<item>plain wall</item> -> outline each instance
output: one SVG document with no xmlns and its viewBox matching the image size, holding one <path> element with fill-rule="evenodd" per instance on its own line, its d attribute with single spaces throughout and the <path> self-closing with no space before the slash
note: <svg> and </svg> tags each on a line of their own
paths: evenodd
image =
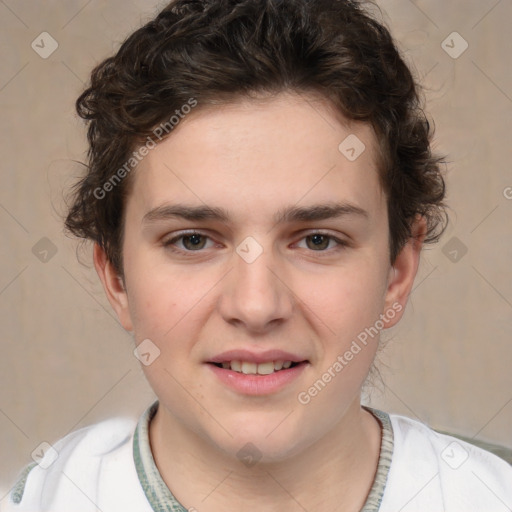
<svg viewBox="0 0 512 512">
<path fill-rule="evenodd" d="M 1 346 L 0 369 L 0 502 L 22 467 L 30 461 L 30 454 L 42 441 L 53 442 L 70 431 L 120 413 L 137 416 L 155 399 L 133 354 L 133 338 L 118 325 L 94 270 L 78 264 L 75 252 L 77 242 L 66 237 L 62 232 L 63 191 L 79 175 L 86 148 L 84 127 L 74 114 L 74 102 L 87 81 L 92 67 L 117 49 L 124 37 L 152 15 L 163 2 L 135 0 L 55 0 L 42 3 L 25 0 L 0 1 L 0 66 L 1 158 L 0 221 L 2 240 L 0 247 L 0 312 Z M 427 89 L 427 110 L 437 126 L 434 149 L 448 156 L 448 202 L 452 209 L 451 222 L 440 243 L 425 250 L 417 280 L 403 322 L 386 335 L 387 347 L 379 359 L 384 384 L 372 393 L 370 405 L 423 420 L 431 426 L 512 447 L 512 294 L 511 263 L 512 162 L 512 70 L 510 62 L 512 3 L 484 0 L 451 3 L 440 0 L 387 0 L 381 3 L 386 19 L 404 54 Z M 455 30 L 469 43 L 468 49 L 455 60 L 442 49 L 442 42 Z M 44 60 L 30 46 L 46 30 L 60 45 L 51 56 Z M 34 246 L 58 251 L 45 263 L 33 251 Z M 451 38 L 447 44 L 460 49 L 460 40 Z M 84 260 L 91 262 L 89 245 Z"/>
</svg>

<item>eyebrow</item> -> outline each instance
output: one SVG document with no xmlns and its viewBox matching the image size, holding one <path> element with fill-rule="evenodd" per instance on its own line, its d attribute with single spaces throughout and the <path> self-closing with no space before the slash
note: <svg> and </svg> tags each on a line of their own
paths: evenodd
<svg viewBox="0 0 512 512">
<path fill-rule="evenodd" d="M 278 211 L 274 218 L 275 224 L 284 223 L 317 221 L 354 215 L 366 218 L 370 218 L 367 211 L 353 204 L 347 203 L 328 203 L 302 207 L 294 206 L 288 207 Z M 229 213 L 224 209 L 216 207 L 204 206 L 194 206 L 179 204 L 163 204 L 152 209 L 145 214 L 142 220 L 143 224 L 167 220 L 175 218 L 179 218 L 191 221 L 211 220 L 228 223 L 230 219 Z"/>
</svg>

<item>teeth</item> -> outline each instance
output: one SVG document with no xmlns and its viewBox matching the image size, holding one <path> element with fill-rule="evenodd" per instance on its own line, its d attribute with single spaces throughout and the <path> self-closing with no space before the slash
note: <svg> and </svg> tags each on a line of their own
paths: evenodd
<svg viewBox="0 0 512 512">
<path fill-rule="evenodd" d="M 280 370 L 290 368 L 292 363 L 291 361 L 272 361 L 256 364 L 258 363 L 247 362 L 234 360 L 230 362 L 222 362 L 222 368 L 232 370 L 241 373 L 255 375 L 255 374 L 262 375 L 268 375 Z"/>
<path fill-rule="evenodd" d="M 255 363 L 246 362 L 242 362 L 241 367 L 241 369 L 242 373 L 247 374 L 256 374 L 257 372 L 257 366 L 259 366 Z"/>
<path fill-rule="evenodd" d="M 274 363 L 272 361 L 265 363 L 261 363 L 257 365 L 257 373 L 261 375 L 266 375 L 270 374 L 274 372 Z"/>
</svg>

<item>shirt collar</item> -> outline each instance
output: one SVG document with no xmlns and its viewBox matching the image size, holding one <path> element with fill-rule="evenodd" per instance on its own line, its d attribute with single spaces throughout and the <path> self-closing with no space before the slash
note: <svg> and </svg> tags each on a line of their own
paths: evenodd
<svg viewBox="0 0 512 512">
<path fill-rule="evenodd" d="M 150 505 L 155 512 L 187 512 L 186 508 L 178 502 L 161 477 L 152 454 L 149 438 L 149 425 L 158 408 L 158 400 L 145 411 L 138 422 L 133 439 L 133 456 L 138 477 L 143 490 Z M 377 419 L 381 427 L 381 445 L 377 469 L 373 484 L 361 512 L 378 512 L 385 490 L 393 452 L 393 432 L 391 422 L 388 414 L 382 411 L 365 406 L 362 406 Z"/>
</svg>

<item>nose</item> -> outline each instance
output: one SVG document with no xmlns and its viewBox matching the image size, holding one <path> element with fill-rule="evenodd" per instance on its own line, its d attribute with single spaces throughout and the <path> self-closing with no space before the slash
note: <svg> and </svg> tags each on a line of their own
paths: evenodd
<svg viewBox="0 0 512 512">
<path fill-rule="evenodd" d="M 237 253 L 233 255 L 234 268 L 228 274 L 223 282 L 219 306 L 220 313 L 226 322 L 254 333 L 265 333 L 286 321 L 291 317 L 294 303 L 293 293 L 284 273 L 282 266 L 278 265 L 272 253 L 264 250 L 254 261 L 246 260 Z"/>
</svg>

